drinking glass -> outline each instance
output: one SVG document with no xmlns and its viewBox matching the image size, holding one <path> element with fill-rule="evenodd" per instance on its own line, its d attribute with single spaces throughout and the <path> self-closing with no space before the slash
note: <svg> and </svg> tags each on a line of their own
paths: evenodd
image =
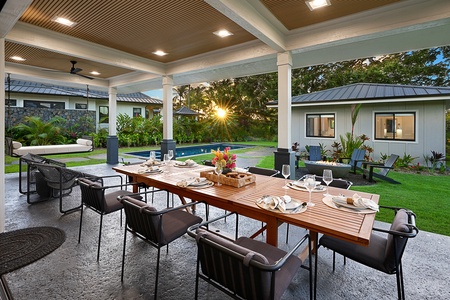
<svg viewBox="0 0 450 300">
<path fill-rule="evenodd" d="M 282 166 L 282 174 L 285 178 L 285 184 L 283 188 L 286 189 L 288 189 L 287 183 L 287 179 L 290 175 L 290 165 L 285 164 L 283 165 Z M 286 195 L 286 190 L 285 193 Z"/>
<path fill-rule="evenodd" d="M 311 198 L 312 191 L 315 187 L 316 186 L 315 175 L 309 174 L 307 175 L 305 175 L 304 181 L 304 185 L 307 190 L 308 190 L 309 194 L 309 200 L 307 204 L 307 206 L 311 207 L 316 206 L 314 205 L 316 204 L 312 203 Z"/>
<path fill-rule="evenodd" d="M 168 150 L 169 161 L 171 161 L 174 156 L 174 154 L 173 150 Z"/>
<path fill-rule="evenodd" d="M 323 180 L 326 184 L 327 186 L 327 190 L 325 196 L 330 196 L 328 189 L 329 185 L 333 180 L 332 170 L 330 169 L 324 169 L 323 172 Z"/>
<path fill-rule="evenodd" d="M 215 166 L 215 167 L 214 171 L 217 176 L 218 174 L 218 179 L 217 186 L 221 186 L 222 184 L 220 182 L 220 175 L 222 174 L 223 170 L 223 168 L 221 164 L 219 163 L 218 162 Z"/>
<path fill-rule="evenodd" d="M 168 165 L 169 161 L 170 161 L 169 156 L 168 154 L 164 154 L 163 161 L 166 166 Z"/>
<path fill-rule="evenodd" d="M 150 151 L 150 155 L 149 159 L 153 161 L 157 160 L 156 159 L 156 152 L 154 151 Z"/>
</svg>

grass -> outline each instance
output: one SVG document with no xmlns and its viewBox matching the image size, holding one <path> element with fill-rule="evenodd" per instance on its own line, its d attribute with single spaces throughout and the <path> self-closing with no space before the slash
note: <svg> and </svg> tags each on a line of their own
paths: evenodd
<svg viewBox="0 0 450 300">
<path fill-rule="evenodd" d="M 448 175 L 431 174 L 426 173 L 416 174 L 404 173 L 393 170 L 389 173 L 390 177 L 402 183 L 403 184 L 396 185 L 380 180 L 375 185 L 356 186 L 352 186 L 351 190 L 380 194 L 380 204 L 382 205 L 402 207 L 410 209 L 416 213 L 417 217 L 417 226 L 421 230 L 435 233 L 450 236 L 450 223 L 448 220 L 448 213 L 450 210 L 450 202 L 448 198 L 448 192 L 450 189 L 450 181 Z M 97 149 L 92 152 L 60 155 L 51 155 L 52 159 L 78 158 L 82 157 L 88 159 L 81 161 L 75 161 L 67 163 L 67 167 L 106 163 L 106 159 L 95 159 L 95 155 L 106 153 L 106 149 Z M 6 164 L 5 169 L 5 173 L 18 172 L 18 165 L 13 163 L 17 162 L 19 158 L 13 158 L 6 156 L 5 159 Z M 119 148 L 119 155 L 125 158 L 130 157 L 123 153 L 134 151 L 141 151 L 153 149 L 159 149 L 159 147 L 138 147 L 136 148 Z M 261 157 L 258 167 L 274 168 L 274 156 Z M 392 221 L 392 215 L 387 212 L 380 211 L 375 218 L 380 221 L 388 222 Z M 264 142 L 249 142 L 238 144 L 256 145 L 256 147 L 276 147 L 276 143 Z M 202 160 L 211 159 L 211 154 L 203 154 L 191 158 L 200 164 Z M 249 149 L 243 149 L 233 150 L 239 157 L 245 157 L 246 153 Z M 250 150 L 254 151 L 255 147 Z"/>
</svg>

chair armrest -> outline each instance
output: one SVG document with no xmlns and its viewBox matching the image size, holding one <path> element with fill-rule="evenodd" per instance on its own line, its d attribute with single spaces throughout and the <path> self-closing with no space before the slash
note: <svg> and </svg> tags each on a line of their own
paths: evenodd
<svg viewBox="0 0 450 300">
<path fill-rule="evenodd" d="M 253 264 L 259 268 L 268 271 L 275 271 L 281 268 L 286 262 L 291 255 L 293 255 L 296 250 L 306 241 L 308 242 L 308 246 L 309 256 L 311 258 L 312 251 L 311 247 L 310 238 L 309 234 L 305 234 L 293 247 L 290 251 L 289 251 L 280 259 L 273 264 L 264 264 L 256 261 L 252 261 L 251 264 Z M 210 224 L 220 220 L 232 215 L 236 215 L 236 227 L 238 223 L 238 214 L 235 212 L 230 212 L 214 219 L 198 224 L 191 226 L 187 231 L 188 235 L 196 239 L 197 234 L 195 232 L 197 228 L 204 227 L 208 230 L 209 223 Z M 226 236 L 214 232 L 213 234 L 218 235 L 230 241 L 234 241 Z M 236 240 L 237 238 L 237 230 L 236 232 Z"/>
<path fill-rule="evenodd" d="M 374 231 L 381 232 L 391 234 L 395 236 L 410 238 L 414 238 L 418 233 L 419 231 L 416 225 L 415 221 L 416 217 L 415 213 L 408 209 L 404 208 L 389 206 L 384 206 L 380 205 L 379 207 L 383 209 L 387 209 L 392 210 L 396 213 L 401 209 L 404 209 L 408 215 L 408 224 L 403 224 L 406 226 L 410 228 L 411 232 L 409 233 L 396 231 L 394 230 L 389 230 L 381 228 L 375 227 L 371 229 Z"/>
</svg>

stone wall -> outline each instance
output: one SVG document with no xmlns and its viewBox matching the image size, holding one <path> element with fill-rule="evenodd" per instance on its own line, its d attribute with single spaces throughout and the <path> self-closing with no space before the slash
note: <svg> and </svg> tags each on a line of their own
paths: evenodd
<svg viewBox="0 0 450 300">
<path fill-rule="evenodd" d="M 66 120 L 67 122 L 65 125 L 66 128 L 70 128 L 76 126 L 90 127 L 95 130 L 97 128 L 96 123 L 96 112 L 87 110 L 61 109 L 35 108 L 11 107 L 5 107 L 5 127 L 8 128 L 25 122 L 25 116 L 34 116 L 38 117 L 43 121 L 47 121 L 54 117 L 60 117 Z M 94 124 L 81 124 L 79 120 L 85 120 L 88 119 Z"/>
</svg>

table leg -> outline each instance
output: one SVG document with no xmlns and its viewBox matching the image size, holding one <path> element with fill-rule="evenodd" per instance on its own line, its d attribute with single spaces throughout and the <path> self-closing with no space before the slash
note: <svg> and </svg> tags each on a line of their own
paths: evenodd
<svg viewBox="0 0 450 300">
<path fill-rule="evenodd" d="M 278 222 L 276 218 L 271 218 L 267 220 L 266 225 L 266 241 L 267 243 L 276 247 L 277 247 L 278 241 Z"/>
</svg>

